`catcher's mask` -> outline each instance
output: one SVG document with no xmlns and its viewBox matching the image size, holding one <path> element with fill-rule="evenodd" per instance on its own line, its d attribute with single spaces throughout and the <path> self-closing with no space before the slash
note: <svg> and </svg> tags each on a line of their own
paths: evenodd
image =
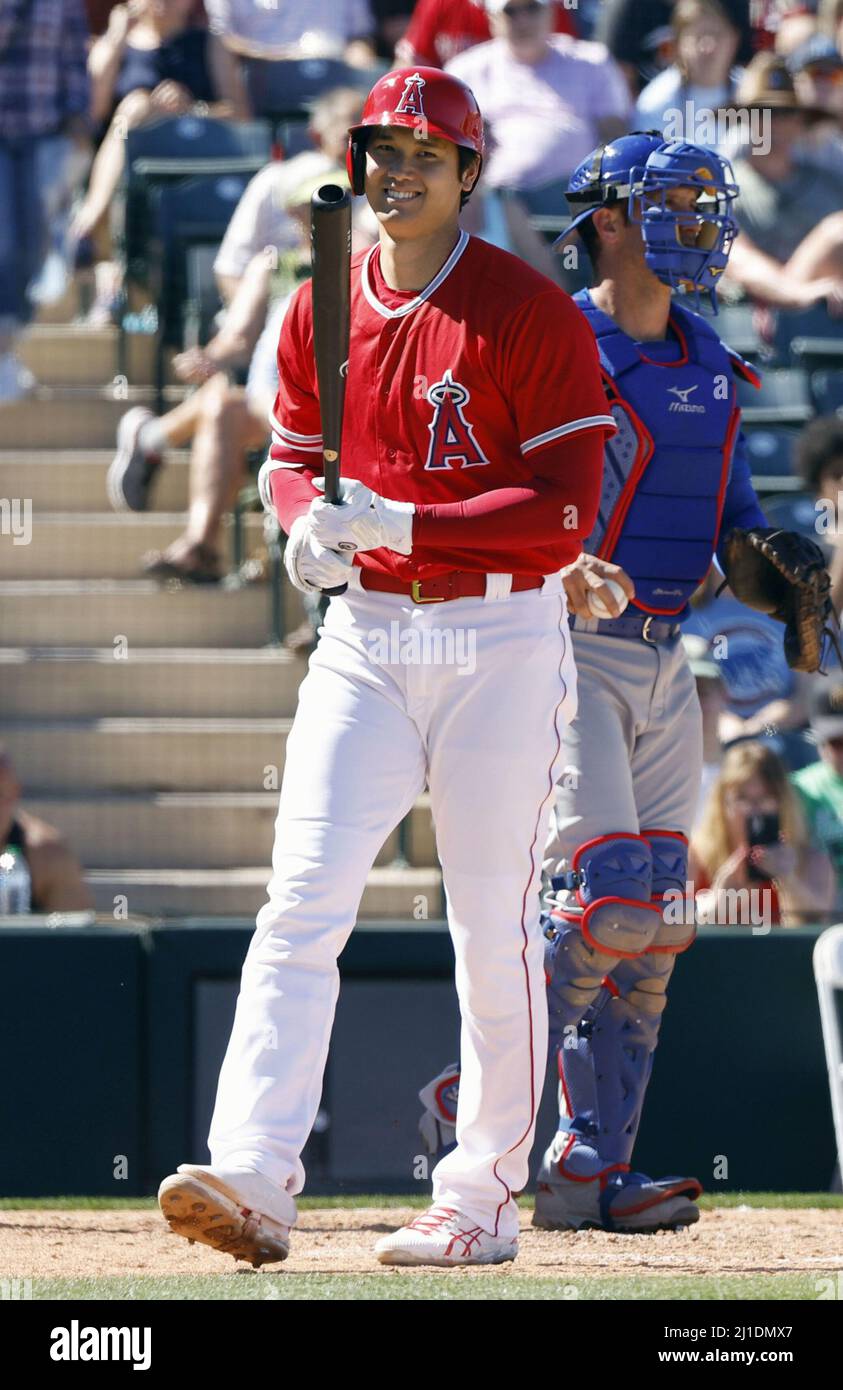
<svg viewBox="0 0 843 1390">
<path fill-rule="evenodd" d="M 730 165 L 726 159 L 699 146 L 672 140 L 651 153 L 643 169 L 634 171 L 631 181 L 640 187 L 640 198 L 630 195 L 629 218 L 641 226 L 647 265 L 658 278 L 682 294 L 692 295 L 696 309 L 702 308 L 701 296 L 706 295 L 712 312 L 717 313 L 716 295 L 717 283 L 725 268 L 738 227 L 729 210 L 740 192 Z M 688 186 L 698 192 L 693 210 L 677 212 L 666 204 L 669 190 Z"/>
<path fill-rule="evenodd" d="M 575 216 L 558 241 L 564 240 L 600 207 L 626 203 L 629 221 L 641 227 L 646 264 L 658 278 L 680 294 L 692 296 L 694 309 L 702 309 L 704 300 L 716 315 L 716 283 L 724 271 L 738 226 L 729 210 L 739 192 L 729 161 L 703 147 L 680 141 L 666 141 L 658 132 L 636 132 L 600 147 L 584 160 L 572 176 L 565 196 Z M 676 188 L 693 188 L 697 198 L 693 210 L 679 211 L 668 205 L 668 194 Z"/>
</svg>

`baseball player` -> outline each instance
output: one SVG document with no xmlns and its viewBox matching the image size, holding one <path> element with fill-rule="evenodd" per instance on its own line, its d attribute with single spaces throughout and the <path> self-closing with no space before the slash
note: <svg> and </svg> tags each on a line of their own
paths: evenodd
<svg viewBox="0 0 843 1390">
<path fill-rule="evenodd" d="M 784 622 L 799 592 L 800 564 L 828 591 L 820 549 L 788 533 L 770 533 L 751 484 L 735 397 L 735 376 L 758 382 L 753 369 L 722 342 L 708 322 L 671 296 L 676 289 L 694 303 L 713 298 L 736 230 L 729 208 L 737 192 L 728 162 L 699 147 L 637 132 L 596 150 L 574 171 L 567 196 L 575 215 L 565 236 L 577 231 L 589 250 L 595 272 L 593 288 L 574 296 L 598 343 L 606 396 L 619 430 L 607 443 L 599 515 L 585 550 L 620 567 L 635 593 L 624 616 L 610 619 L 589 604 L 585 566 L 567 585 L 575 658 L 579 676 L 579 715 L 568 731 L 544 866 L 556 900 L 546 922 L 551 1055 L 558 1056 L 560 1121 L 539 1171 L 534 1222 L 539 1227 L 643 1231 L 689 1224 L 698 1218 L 696 1178 L 653 1179 L 629 1169 L 674 960 L 694 939 L 692 899 L 686 905 L 687 852 L 702 766 L 702 722 L 695 687 L 679 636 L 689 599 L 717 555 L 730 581 L 758 561 L 757 587 L 739 583 L 739 596 L 763 608 L 765 591 Z M 446 1142 L 456 1074 L 451 1067 L 422 1093 L 427 1101 L 424 1133 Z M 789 652 L 793 664 L 818 669 L 816 641 L 829 610 L 820 593 L 813 632 L 806 629 Z"/>
<path fill-rule="evenodd" d="M 304 592 L 348 587 L 331 599 L 288 740 L 269 892 L 245 961 L 238 1005 L 210 1129 L 210 1166 L 184 1165 L 162 1184 L 158 1200 L 174 1232 L 259 1264 L 285 1258 L 304 1174 L 300 1156 L 316 1115 L 338 988 L 337 959 L 354 924 L 367 873 L 385 839 L 429 784 L 455 953 L 462 1022 L 462 1083 L 455 1148 L 435 1169 L 432 1208 L 375 1247 L 383 1263 L 459 1265 L 511 1261 L 517 1252 L 518 1212 L 512 1194 L 524 1185 L 546 1059 L 546 998 L 538 888 L 553 789 L 560 772 L 564 730 L 575 710 L 575 672 L 560 568 L 575 559 L 597 516 L 604 441 L 616 429 L 602 388 L 594 336 L 565 292 L 514 257 L 462 232 L 458 215 L 481 173 L 482 119 L 470 89 L 437 69 L 391 71 L 375 85 L 350 136 L 348 163 L 353 191 L 365 194 L 379 221 L 379 243 L 351 259 L 352 318 L 340 505 L 326 503 L 316 487 L 322 453 L 310 283 L 297 290 L 281 329 L 271 451 L 261 475 L 262 494 L 287 531 L 286 566 L 293 583 Z M 458 660 L 470 638 L 472 660 Z"/>
</svg>

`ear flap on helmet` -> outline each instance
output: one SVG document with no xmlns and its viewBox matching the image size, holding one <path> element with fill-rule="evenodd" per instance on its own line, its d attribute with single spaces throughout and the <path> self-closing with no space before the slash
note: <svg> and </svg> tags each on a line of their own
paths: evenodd
<svg viewBox="0 0 843 1390">
<path fill-rule="evenodd" d="M 352 193 L 358 197 L 365 192 L 365 165 L 367 134 L 366 130 L 356 130 L 350 133 L 346 159 L 346 166 Z"/>
</svg>

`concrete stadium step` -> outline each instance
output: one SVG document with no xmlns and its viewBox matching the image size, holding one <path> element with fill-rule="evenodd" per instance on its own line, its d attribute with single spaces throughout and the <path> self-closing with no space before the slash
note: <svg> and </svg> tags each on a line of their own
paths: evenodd
<svg viewBox="0 0 843 1390">
<path fill-rule="evenodd" d="M 58 300 L 36 306 L 35 321 L 39 324 L 51 324 L 70 325 L 75 316 L 80 313 L 80 299 L 78 283 L 72 278 L 67 281 L 65 291 Z M 75 326 L 81 331 L 81 325 Z"/>
<path fill-rule="evenodd" d="M 115 442 L 113 436 L 107 449 L 18 450 L 0 449 L 0 498 L 27 498 L 35 511 L 113 514 L 106 493 L 106 474 L 114 456 Z M 165 465 L 157 474 L 151 496 L 152 511 L 181 512 L 188 506 L 189 452 L 180 450 L 167 453 Z"/>
<path fill-rule="evenodd" d="M 99 791 L 190 791 L 261 792 L 278 790 L 291 720 L 244 718 L 211 719 L 101 718 L 86 720 L 4 720 L 3 739 L 26 784 L 27 793 L 78 791 L 82 795 Z"/>
<path fill-rule="evenodd" d="M 270 642 L 270 597 L 268 585 L 261 584 L 233 590 L 218 586 L 160 586 L 152 580 L 0 580 L 0 644 L 21 647 L 112 647 L 121 652 L 124 638 L 129 647 L 196 647 L 225 646 L 253 648 Z M 300 595 L 288 585 L 284 590 L 287 631 L 294 629 L 304 618 Z"/>
<path fill-rule="evenodd" d="M 155 391 L 145 387 L 110 387 L 39 386 L 25 399 L 3 405 L 2 440 L 5 449 L 28 449 L 65 448 L 69 445 L 78 448 L 113 448 L 119 418 L 129 409 L 139 404 L 154 408 Z M 169 386 L 165 390 L 165 400 L 168 408 L 185 398 L 187 387 Z"/>
<path fill-rule="evenodd" d="M 169 871 L 165 868 L 129 869 L 90 869 L 85 877 L 92 890 L 98 913 L 113 914 L 117 899 L 126 898 L 126 911 L 152 916 L 256 915 L 267 900 L 268 867 Z M 359 918 L 425 920 L 434 920 L 444 915 L 444 899 L 440 872 L 435 869 L 402 869 L 386 866 L 371 870 L 361 904 Z"/>
<path fill-rule="evenodd" d="M 127 660 L 115 660 L 113 647 L 91 649 L 0 648 L 0 719 L 34 719 L 102 717 L 235 717 L 247 715 L 257 718 L 291 717 L 296 710 L 298 687 L 306 672 L 306 660 L 283 649 L 266 647 L 250 649 L 130 648 Z"/>
<path fill-rule="evenodd" d="M 142 557 L 150 550 L 163 550 L 185 531 L 187 514 L 162 512 L 116 514 L 109 512 L 75 513 L 33 511 L 30 524 L 31 538 L 28 544 L 19 544 L 11 535 L 0 535 L 0 579 L 85 579 L 142 577 Z M 248 513 L 242 519 L 243 558 L 251 558 L 265 553 L 262 514 Z M 229 518 L 222 530 L 220 552 L 224 571 L 233 567 L 233 520 Z"/>
<path fill-rule="evenodd" d="M 113 383 L 119 372 L 119 334 L 116 326 L 96 328 L 70 323 L 37 323 L 30 325 L 19 341 L 18 354 L 42 385 L 72 385 L 103 386 Z M 152 385 L 154 378 L 155 339 L 152 334 L 133 333 L 125 336 L 125 376 L 134 385 Z"/>
<path fill-rule="evenodd" d="M 61 796 L 56 794 L 24 795 L 23 809 L 59 828 L 85 868 L 134 868 L 196 869 L 270 866 L 278 801 L 278 792 L 255 793 L 215 791 L 118 795 Z M 377 864 L 390 864 L 396 859 L 399 832 L 393 831 L 377 856 Z M 25 783 L 27 769 L 20 768 Z"/>
</svg>

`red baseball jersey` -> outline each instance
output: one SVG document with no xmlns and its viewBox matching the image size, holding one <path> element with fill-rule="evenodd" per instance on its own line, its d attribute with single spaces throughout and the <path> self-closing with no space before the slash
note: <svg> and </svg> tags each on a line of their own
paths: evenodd
<svg viewBox="0 0 843 1390">
<path fill-rule="evenodd" d="M 601 381 L 595 340 L 584 318 L 564 291 L 514 256 L 462 231 L 452 253 L 428 286 L 420 292 L 392 291 L 380 275 L 378 246 L 352 258 L 350 351 L 341 456 L 342 475 L 362 482 L 384 497 L 417 503 L 413 553 L 408 557 L 383 549 L 356 556 L 356 562 L 408 581 L 455 571 L 549 574 L 576 558 L 596 516 L 602 472 L 600 449 L 590 448 L 586 466 L 576 437 L 598 430 L 600 440 L 615 430 Z M 282 324 L 278 352 L 279 389 L 272 415 L 273 441 L 260 481 L 263 500 L 278 503 L 293 471 L 309 479 L 321 473 L 320 417 L 313 350 L 311 285 L 307 282 L 296 294 Z M 515 511 L 500 516 L 509 523 L 481 546 L 471 542 L 472 519 L 460 510 L 493 493 L 523 504 L 526 497 L 545 507 L 543 529 L 517 527 Z M 297 512 L 307 507 L 307 493 L 298 499 Z M 548 527 L 548 499 L 555 509 Z"/>
</svg>

